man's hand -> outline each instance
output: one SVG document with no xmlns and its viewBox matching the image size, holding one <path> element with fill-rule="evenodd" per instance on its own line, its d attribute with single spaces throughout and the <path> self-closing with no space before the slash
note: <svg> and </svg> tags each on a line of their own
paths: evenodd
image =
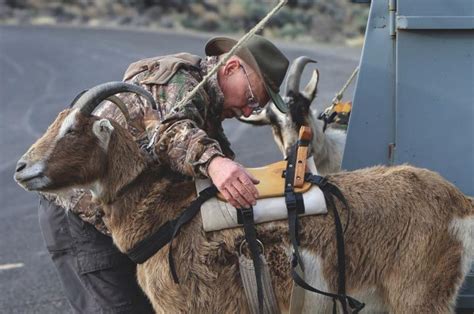
<svg viewBox="0 0 474 314">
<path fill-rule="evenodd" d="M 255 186 L 260 181 L 249 173 L 239 164 L 227 158 L 218 156 L 212 159 L 208 167 L 208 174 L 213 183 L 231 205 L 237 208 L 248 208 L 252 205 L 256 205 L 256 200 L 258 196 L 258 192 Z"/>
</svg>

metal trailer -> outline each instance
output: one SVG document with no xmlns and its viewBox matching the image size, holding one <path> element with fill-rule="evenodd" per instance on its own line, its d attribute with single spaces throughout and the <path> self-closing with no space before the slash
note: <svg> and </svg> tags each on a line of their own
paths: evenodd
<svg viewBox="0 0 474 314">
<path fill-rule="evenodd" d="M 474 196 L 474 59 L 474 0 L 372 0 L 360 63 L 360 69 L 356 85 L 342 168 L 349 170 L 380 164 L 389 165 L 407 163 L 437 171 L 468 195 Z M 471 271 L 464 285 L 457 303 L 457 312 L 474 312 L 474 267 Z M 356 2 L 371 2 L 364 0 L 352 0 Z"/>
</svg>

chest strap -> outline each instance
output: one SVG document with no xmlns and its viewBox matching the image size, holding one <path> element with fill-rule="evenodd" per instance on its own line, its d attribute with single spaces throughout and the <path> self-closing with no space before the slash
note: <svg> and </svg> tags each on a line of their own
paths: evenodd
<svg viewBox="0 0 474 314">
<path fill-rule="evenodd" d="M 179 280 L 176 272 L 174 260 L 172 254 L 172 250 L 173 240 L 179 231 L 182 225 L 186 224 L 195 217 L 200 210 L 202 204 L 211 198 L 217 196 L 218 189 L 214 186 L 216 185 L 212 185 L 200 192 L 198 197 L 194 200 L 191 203 L 186 209 L 180 216 L 177 221 L 173 229 L 173 232 L 170 241 L 168 258 L 169 262 L 170 269 L 175 283 L 179 284 Z"/>
<path fill-rule="evenodd" d="M 142 264 L 167 244 L 170 243 L 169 258 L 171 271 L 176 282 L 178 281 L 174 265 L 174 261 L 172 255 L 172 243 L 173 239 L 179 231 L 182 225 L 189 221 L 198 213 L 200 208 L 203 203 L 217 194 L 217 188 L 212 185 L 199 193 L 199 195 L 179 217 L 175 219 L 166 222 L 156 231 L 152 234 L 136 244 L 135 246 L 126 253 L 132 261 L 138 264 Z"/>
</svg>

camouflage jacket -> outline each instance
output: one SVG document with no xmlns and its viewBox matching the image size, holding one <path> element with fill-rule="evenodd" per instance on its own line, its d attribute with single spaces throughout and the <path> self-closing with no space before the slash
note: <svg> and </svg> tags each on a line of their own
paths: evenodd
<svg viewBox="0 0 474 314">
<path fill-rule="evenodd" d="M 153 159 L 188 177 L 207 177 L 207 167 L 211 159 L 216 156 L 226 156 L 234 159 L 234 154 L 230 148 L 230 144 L 223 132 L 220 116 L 223 102 L 223 95 L 217 82 L 217 75 L 211 77 L 204 90 L 200 90 L 190 102 L 181 107 L 176 106 L 180 100 L 200 82 L 204 75 L 218 62 L 214 56 L 203 60 L 198 59 L 195 65 L 188 62 L 171 62 L 166 58 L 174 56 L 167 56 L 142 60 L 130 65 L 124 76 L 124 81 L 142 86 L 152 94 L 158 106 L 158 110 L 154 110 L 144 98 L 131 93 L 117 95 L 124 101 L 130 113 L 129 130 L 141 148 L 148 151 Z M 83 190 L 77 190 L 69 197 L 69 202 L 58 200 L 56 202 L 78 214 L 83 220 L 93 224 L 100 231 L 109 234 L 102 220 L 102 210 L 92 202 L 90 193 Z M 114 119 L 123 126 L 128 127 L 124 117 L 115 105 L 105 102 L 94 114 L 103 117 Z M 166 82 L 156 75 L 163 61 L 171 72 L 165 73 Z M 150 146 L 151 137 L 156 133 Z"/>
</svg>

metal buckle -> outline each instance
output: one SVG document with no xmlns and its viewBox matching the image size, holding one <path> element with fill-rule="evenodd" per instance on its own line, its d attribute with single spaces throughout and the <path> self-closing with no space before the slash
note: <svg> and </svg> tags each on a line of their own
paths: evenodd
<svg viewBox="0 0 474 314">
<path fill-rule="evenodd" d="M 241 243 L 239 247 L 239 255 L 242 255 L 243 246 L 247 243 L 247 241 L 245 238 Z M 258 239 L 256 239 L 256 240 L 259 245 L 261 250 L 261 254 L 264 255 L 264 246 L 262 242 Z"/>
</svg>

